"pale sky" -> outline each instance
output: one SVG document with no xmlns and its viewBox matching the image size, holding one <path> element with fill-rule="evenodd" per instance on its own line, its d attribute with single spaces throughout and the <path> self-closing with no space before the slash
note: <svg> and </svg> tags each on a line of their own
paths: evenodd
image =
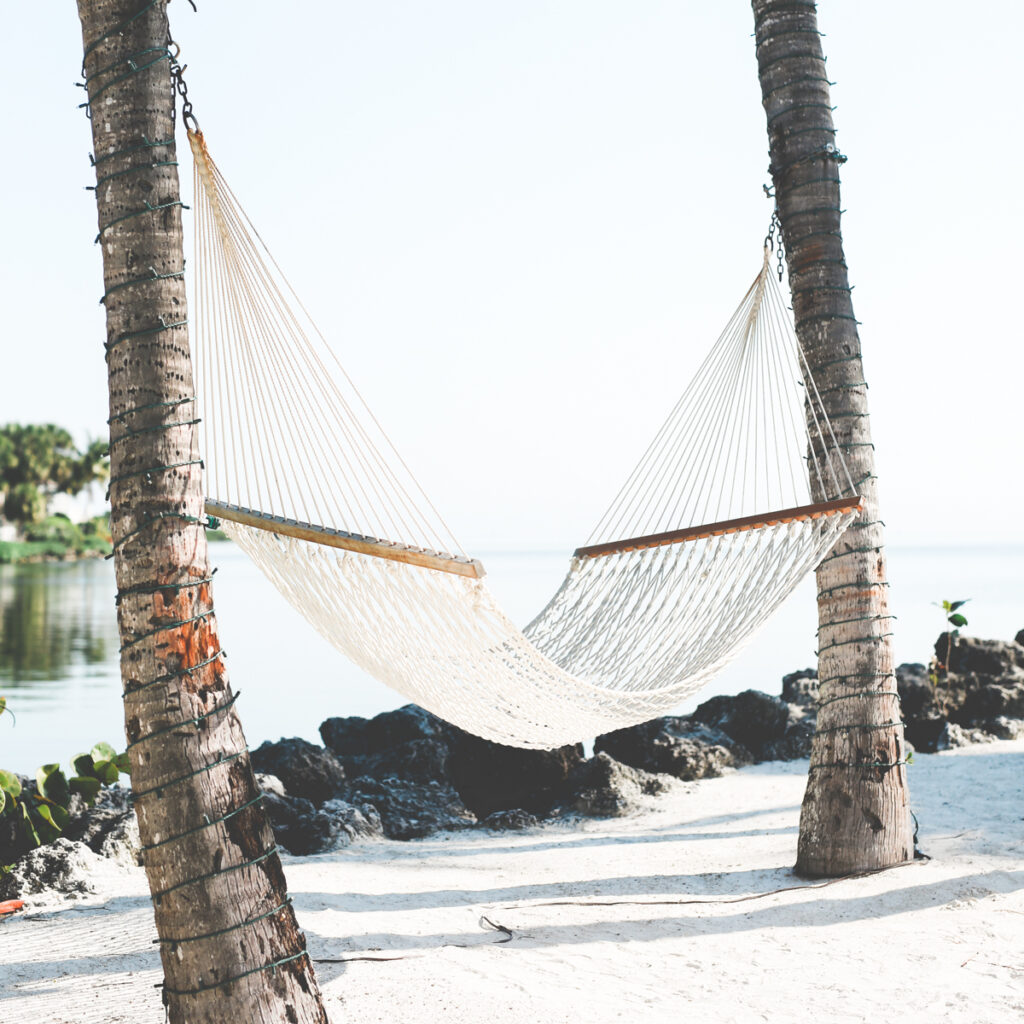
<svg viewBox="0 0 1024 1024">
<path fill-rule="evenodd" d="M 505 545 L 572 549 L 586 538 L 755 275 L 771 208 L 760 187 L 767 181 L 767 144 L 747 0 L 553 0 L 333 3 L 199 2 L 199 14 L 177 0 L 170 9 L 197 114 L 217 163 L 399 448 L 467 550 Z M 1024 8 L 1017 0 L 992 0 L 975 16 L 961 3 L 822 0 L 819 6 L 843 166 L 843 228 L 870 394 L 884 517 L 893 542 L 1021 542 L 1023 341 L 1014 296 L 1020 292 L 1022 219 L 1019 54 Z M 0 379 L 0 421 L 58 421 L 83 437 L 105 435 L 106 401 L 100 261 L 89 161 L 90 137 L 76 81 L 82 48 L 75 5 L 69 2 L 8 5 L 6 57 L 0 68 L 7 144 L 0 172 L 0 206 L 7 237 L 0 260 L 5 327 Z M 182 189 L 192 188 L 186 147 L 181 140 Z"/>
</svg>

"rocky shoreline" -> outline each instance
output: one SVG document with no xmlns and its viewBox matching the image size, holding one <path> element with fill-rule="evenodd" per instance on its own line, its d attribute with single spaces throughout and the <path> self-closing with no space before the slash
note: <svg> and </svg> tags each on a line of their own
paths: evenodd
<svg viewBox="0 0 1024 1024">
<path fill-rule="evenodd" d="M 582 744 L 539 752 L 503 746 L 472 736 L 412 704 L 368 719 L 354 717 L 326 719 L 320 727 L 322 746 L 297 738 L 263 743 L 251 755 L 279 847 L 299 857 L 336 850 L 358 839 L 410 840 L 444 830 L 530 828 L 544 821 L 627 815 L 650 805 L 659 796 L 695 779 L 719 776 L 728 769 L 765 761 L 807 758 L 815 728 L 818 685 L 816 672 L 809 669 L 784 676 L 780 697 L 751 689 L 734 696 L 713 696 L 689 715 L 665 717 L 596 737 L 593 757 L 585 758 Z M 968 744 L 1024 737 L 1024 630 L 1011 642 L 940 636 L 936 644 L 937 659 L 948 655 L 949 666 L 937 671 L 922 664 L 902 664 L 895 670 L 909 745 L 928 753 Z M 62 839 L 24 855 L 0 881 L 0 900 L 54 889 L 69 893 L 88 890 L 88 857 L 98 855 L 129 864 L 139 862 L 138 835 L 128 790 L 106 789 L 94 807 L 76 806 Z M 0 863 L 4 861 L 4 836 L 0 834 Z"/>
</svg>

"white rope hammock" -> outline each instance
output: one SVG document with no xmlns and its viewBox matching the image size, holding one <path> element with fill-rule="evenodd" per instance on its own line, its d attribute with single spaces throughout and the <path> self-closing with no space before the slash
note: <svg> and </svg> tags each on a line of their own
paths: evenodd
<svg viewBox="0 0 1024 1024">
<path fill-rule="evenodd" d="M 430 711 L 482 737 L 522 747 L 551 748 L 665 714 L 698 689 L 738 651 L 858 515 L 859 503 L 767 260 L 706 360 L 585 546 L 576 551 L 561 589 L 531 625 L 521 631 L 503 614 L 484 584 L 482 565 L 466 556 L 393 447 L 265 248 L 210 157 L 201 133 L 189 132 L 196 168 L 197 367 L 209 512 L 316 629 L 360 667 Z"/>
</svg>

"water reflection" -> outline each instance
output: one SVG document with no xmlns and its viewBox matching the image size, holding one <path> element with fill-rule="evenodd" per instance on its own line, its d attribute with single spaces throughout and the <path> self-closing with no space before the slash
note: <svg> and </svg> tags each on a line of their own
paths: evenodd
<svg viewBox="0 0 1024 1024">
<path fill-rule="evenodd" d="M 114 583 L 110 565 L 101 561 L 89 560 L 72 563 L 45 563 L 36 565 L 0 566 L 0 691 L 18 689 L 39 681 L 60 679 L 70 676 L 105 674 L 107 661 L 117 652 L 116 621 L 113 602 Z"/>
</svg>

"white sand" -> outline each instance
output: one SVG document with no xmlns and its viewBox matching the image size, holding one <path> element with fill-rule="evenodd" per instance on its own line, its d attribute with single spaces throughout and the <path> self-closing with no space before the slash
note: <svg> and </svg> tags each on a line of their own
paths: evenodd
<svg viewBox="0 0 1024 1024">
<path fill-rule="evenodd" d="M 289 883 L 314 958 L 402 957 L 390 962 L 320 963 L 317 970 L 333 1022 L 344 1022 L 545 1022 L 816 1022 L 1004 1024 L 1024 1019 L 1024 740 L 917 758 L 909 774 L 923 848 L 934 859 L 876 875 L 814 888 L 791 875 L 806 762 L 762 765 L 686 786 L 632 818 L 539 828 L 528 833 L 455 833 L 413 843 L 367 842 L 329 856 L 285 860 Z M 96 874 L 97 893 L 77 900 L 39 899 L 0 927 L 0 1021 L 21 1024 L 162 1021 L 159 966 L 144 876 L 105 862 Z M 735 899 L 790 886 L 803 887 L 743 902 Z M 482 916 L 512 931 L 512 940 L 483 924 Z"/>
</svg>

